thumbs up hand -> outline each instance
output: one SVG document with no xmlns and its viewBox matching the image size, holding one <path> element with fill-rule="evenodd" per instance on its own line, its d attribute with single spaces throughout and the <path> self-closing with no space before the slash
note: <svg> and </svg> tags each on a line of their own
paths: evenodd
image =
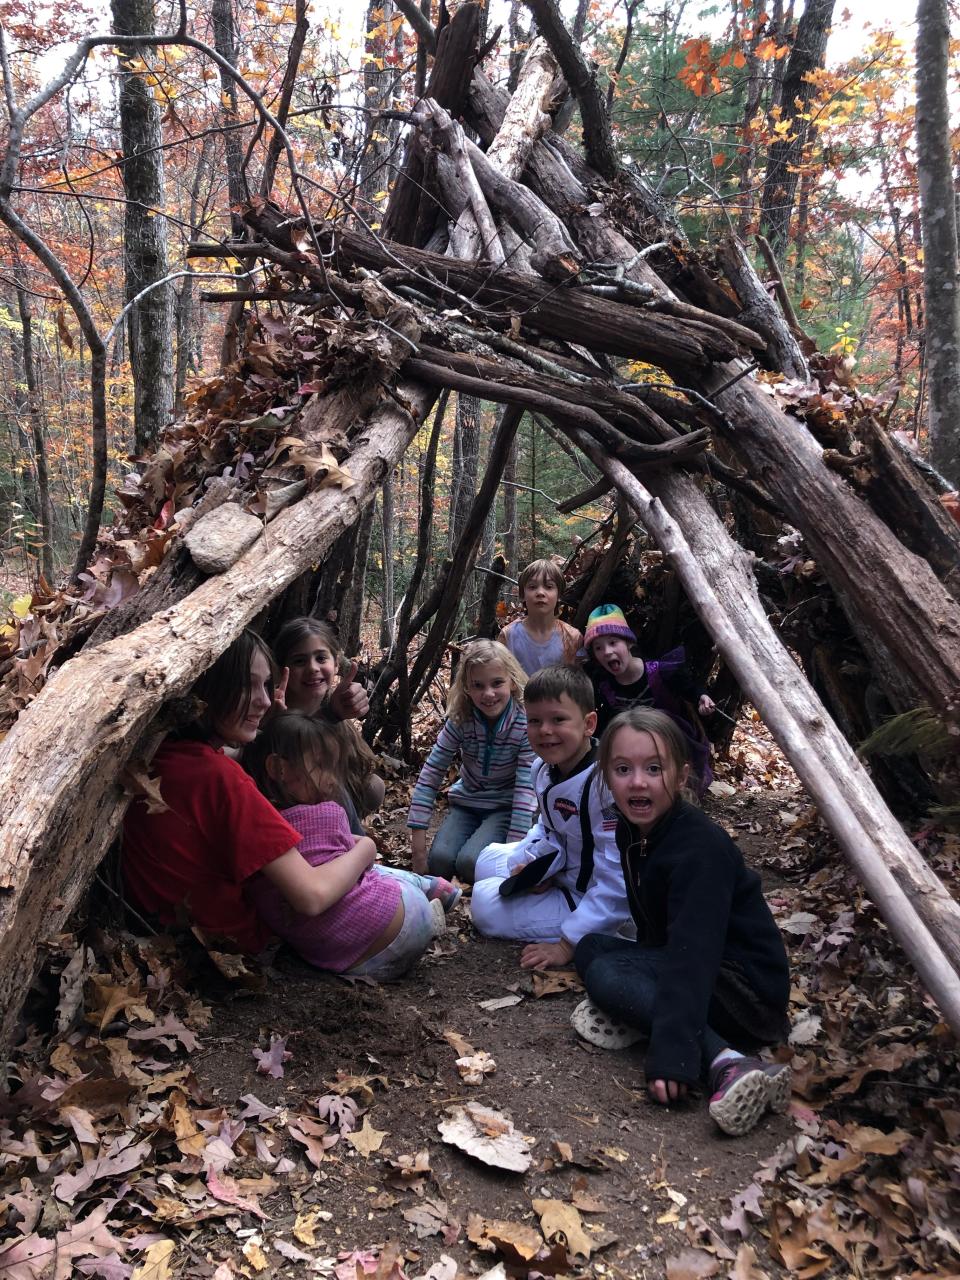
<svg viewBox="0 0 960 1280">
<path fill-rule="evenodd" d="M 358 666 L 354 660 L 345 674 L 329 696 L 328 705 L 330 713 L 339 720 L 362 719 L 369 712 L 369 699 L 364 686 L 356 681 Z"/>
</svg>

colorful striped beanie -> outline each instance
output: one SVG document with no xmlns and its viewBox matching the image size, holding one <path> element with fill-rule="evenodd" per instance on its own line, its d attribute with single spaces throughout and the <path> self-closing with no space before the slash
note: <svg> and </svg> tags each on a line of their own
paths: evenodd
<svg viewBox="0 0 960 1280">
<path fill-rule="evenodd" d="M 604 635 L 619 636 L 626 639 L 632 643 L 636 643 L 636 637 L 628 625 L 621 609 L 614 604 L 604 604 L 593 610 L 588 617 L 585 631 L 584 646 L 589 654 L 593 642 Z"/>
</svg>

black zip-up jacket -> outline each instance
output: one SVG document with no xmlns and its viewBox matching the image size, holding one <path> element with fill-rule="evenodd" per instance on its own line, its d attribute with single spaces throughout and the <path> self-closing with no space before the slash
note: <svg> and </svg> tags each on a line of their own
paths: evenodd
<svg viewBox="0 0 960 1280">
<path fill-rule="evenodd" d="M 726 1037 L 739 1030 L 743 1042 L 776 1043 L 785 1035 L 789 985 L 788 963 L 782 938 L 762 893 L 759 874 L 746 866 L 739 848 L 721 828 L 698 809 L 679 800 L 645 838 L 621 815 L 616 832 L 630 908 L 641 945 L 665 948 L 666 954 L 658 988 L 645 1070 L 648 1078 L 697 1083 L 703 1074 L 701 1035 L 708 1023 Z"/>
</svg>

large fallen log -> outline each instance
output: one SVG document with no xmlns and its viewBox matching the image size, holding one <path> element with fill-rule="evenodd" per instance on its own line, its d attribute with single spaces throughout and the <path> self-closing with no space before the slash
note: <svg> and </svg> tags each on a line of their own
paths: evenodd
<svg viewBox="0 0 960 1280">
<path fill-rule="evenodd" d="M 321 559 L 338 534 L 354 521 L 415 436 L 433 393 L 411 384 L 399 384 L 396 403 L 385 402 L 372 413 L 347 464 L 355 484 L 347 489 L 332 488 L 315 491 L 277 516 L 254 545 L 224 574 L 206 580 L 184 600 L 158 613 L 134 631 L 80 652 L 56 673 L 20 717 L 0 747 L 0 790 L 4 814 L 0 845 L 0 1056 L 9 1048 L 18 1013 L 33 976 L 39 947 L 58 933 L 89 882 L 119 824 L 127 803 L 117 778 L 139 748 L 161 703 L 184 693 L 262 608 L 309 566 Z"/>
</svg>

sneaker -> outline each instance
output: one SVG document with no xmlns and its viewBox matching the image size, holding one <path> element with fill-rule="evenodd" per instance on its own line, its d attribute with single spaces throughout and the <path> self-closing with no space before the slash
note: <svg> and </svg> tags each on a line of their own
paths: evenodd
<svg viewBox="0 0 960 1280">
<path fill-rule="evenodd" d="M 445 913 L 449 915 L 462 896 L 462 889 L 444 878 L 439 876 L 434 878 L 435 882 L 428 895 L 429 901 L 439 901 Z"/>
<path fill-rule="evenodd" d="M 616 1050 L 631 1046 L 644 1037 L 644 1033 L 636 1028 L 612 1019 L 588 999 L 583 999 L 571 1013 L 570 1021 L 577 1034 L 589 1043 L 605 1049 Z"/>
<path fill-rule="evenodd" d="M 434 938 L 443 935 L 446 929 L 446 915 L 442 903 L 439 899 L 435 898 L 429 901 L 431 919 Z"/>
<path fill-rule="evenodd" d="M 740 1136 L 752 1129 L 769 1108 L 780 1113 L 786 1110 L 790 1097 L 791 1075 L 789 1066 L 781 1063 L 767 1063 L 755 1057 L 725 1058 L 711 1069 L 709 1113 L 723 1132 L 731 1136 Z"/>
</svg>

